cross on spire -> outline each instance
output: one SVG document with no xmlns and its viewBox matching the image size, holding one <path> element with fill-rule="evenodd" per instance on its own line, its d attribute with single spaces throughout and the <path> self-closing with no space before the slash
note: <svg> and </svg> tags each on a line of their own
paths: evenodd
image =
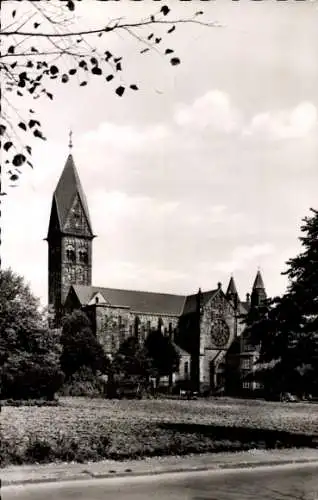
<svg viewBox="0 0 318 500">
<path fill-rule="evenodd" d="M 69 148 L 70 152 L 71 152 L 73 146 L 72 137 L 73 133 L 71 129 L 70 128 L 69 135 L 69 146 L 68 144 Z"/>
</svg>

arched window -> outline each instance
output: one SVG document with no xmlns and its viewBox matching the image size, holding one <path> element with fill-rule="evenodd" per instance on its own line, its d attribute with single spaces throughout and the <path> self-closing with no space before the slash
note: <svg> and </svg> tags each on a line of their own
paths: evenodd
<svg viewBox="0 0 318 500">
<path fill-rule="evenodd" d="M 76 258 L 76 256 L 74 248 L 72 245 L 68 245 L 66 249 L 66 256 L 67 260 L 71 262 L 75 262 Z"/>
<path fill-rule="evenodd" d="M 86 264 L 88 263 L 88 253 L 86 249 L 85 248 L 81 248 L 78 253 L 79 259 L 80 262 Z"/>
</svg>

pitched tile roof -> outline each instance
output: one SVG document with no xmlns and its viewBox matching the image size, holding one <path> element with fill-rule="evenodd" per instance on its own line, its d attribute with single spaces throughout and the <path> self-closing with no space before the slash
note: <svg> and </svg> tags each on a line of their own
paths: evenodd
<svg viewBox="0 0 318 500">
<path fill-rule="evenodd" d="M 55 201 L 60 226 L 60 230 L 63 230 L 69 212 L 76 195 L 79 196 L 90 230 L 93 235 L 92 229 L 86 197 L 83 190 L 76 167 L 74 163 L 73 157 L 70 153 L 69 155 L 61 175 L 54 193 L 52 207 Z"/>
<path fill-rule="evenodd" d="M 73 285 L 73 288 L 79 300 L 82 305 L 87 305 L 92 298 L 96 293 L 100 293 L 110 305 L 115 306 L 129 307 L 132 311 L 142 313 L 150 313 L 166 315 L 178 316 L 182 314 L 183 309 L 186 297 L 182 295 L 149 292 L 108 288 L 79 285 Z"/>
</svg>

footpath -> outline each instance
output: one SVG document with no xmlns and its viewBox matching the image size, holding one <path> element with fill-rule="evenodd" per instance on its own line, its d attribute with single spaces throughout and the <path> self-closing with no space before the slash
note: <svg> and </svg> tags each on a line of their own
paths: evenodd
<svg viewBox="0 0 318 500">
<path fill-rule="evenodd" d="M 159 474 L 163 473 L 240 468 L 253 468 L 261 466 L 269 466 L 293 464 L 302 464 L 316 462 L 318 468 L 318 450 L 312 449 L 290 449 L 288 450 L 251 450 L 243 452 L 178 456 L 155 457 L 123 461 L 106 460 L 95 463 L 53 463 L 42 465 L 9 466 L 1 469 L 1 482 L 2 486 L 32 483 L 53 482 L 87 479 Z"/>
</svg>

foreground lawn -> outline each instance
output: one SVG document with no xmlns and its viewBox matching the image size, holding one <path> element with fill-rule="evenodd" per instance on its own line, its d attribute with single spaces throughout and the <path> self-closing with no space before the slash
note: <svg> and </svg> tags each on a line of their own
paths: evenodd
<svg viewBox="0 0 318 500">
<path fill-rule="evenodd" d="M 296 446 L 316 446 L 318 438 L 318 405 L 302 403 L 294 404 L 286 404 L 257 401 L 223 400 L 194 400 L 190 401 L 174 400 L 112 400 L 73 398 L 63 398 L 59 407 L 3 407 L 1 411 L 1 452 L 2 466 L 11 463 L 45 462 L 56 460 L 98 460 L 103 458 L 124 459 L 145 456 L 226 451 L 235 451 L 252 448 L 266 448 Z"/>
</svg>

